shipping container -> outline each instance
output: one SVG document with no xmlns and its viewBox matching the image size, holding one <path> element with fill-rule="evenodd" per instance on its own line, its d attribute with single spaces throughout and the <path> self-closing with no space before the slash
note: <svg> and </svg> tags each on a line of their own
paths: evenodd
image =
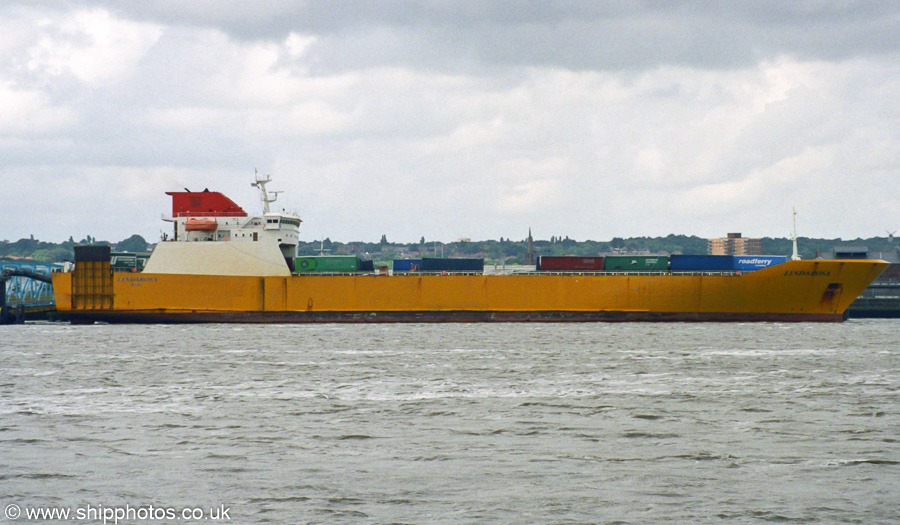
<svg viewBox="0 0 900 525">
<path fill-rule="evenodd" d="M 392 260 L 392 268 L 394 272 L 406 272 L 417 271 L 421 269 L 422 263 L 422 259 L 402 259 L 398 260 Z"/>
<path fill-rule="evenodd" d="M 304 256 L 295 258 L 295 271 L 303 273 L 312 272 L 356 272 L 359 268 L 359 259 L 355 256 Z"/>
<path fill-rule="evenodd" d="M 374 272 L 375 270 L 374 261 L 370 260 L 365 260 L 359 259 L 359 265 L 358 270 L 361 272 Z"/>
<path fill-rule="evenodd" d="M 484 259 L 478 258 L 422 258 L 421 271 L 432 272 L 482 272 L 484 268 Z"/>
<path fill-rule="evenodd" d="M 110 255 L 111 266 L 114 271 L 121 272 L 121 271 L 136 272 L 142 271 L 151 254 L 147 253 L 139 253 L 113 252 Z"/>
<path fill-rule="evenodd" d="M 604 265 L 605 271 L 667 271 L 669 266 L 669 256 L 641 256 L 606 256 Z"/>
<path fill-rule="evenodd" d="M 74 246 L 74 256 L 75 262 L 106 262 L 110 261 L 111 255 L 111 248 L 107 245 L 84 245 L 82 246 Z"/>
<path fill-rule="evenodd" d="M 733 271 L 733 256 L 725 255 L 670 255 L 670 270 L 674 272 L 683 272 L 698 271 L 702 272 L 719 271 Z"/>
<path fill-rule="evenodd" d="M 557 256 L 542 256 L 538 258 L 537 270 L 542 271 L 602 271 L 604 268 L 604 257 Z"/>
<path fill-rule="evenodd" d="M 114 271 L 132 271 L 137 269 L 137 260 L 134 254 L 117 254 L 111 254 L 110 264 Z"/>
<path fill-rule="evenodd" d="M 745 272 L 757 270 L 782 263 L 787 261 L 787 257 L 783 256 L 745 256 L 734 256 L 733 265 L 733 269 L 737 271 L 745 271 Z"/>
</svg>

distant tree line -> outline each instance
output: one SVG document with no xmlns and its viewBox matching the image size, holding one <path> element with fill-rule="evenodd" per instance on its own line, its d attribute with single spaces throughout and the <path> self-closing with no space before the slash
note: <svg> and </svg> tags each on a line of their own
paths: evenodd
<svg viewBox="0 0 900 525">
<path fill-rule="evenodd" d="M 74 260 L 74 245 L 110 245 L 114 251 L 127 252 L 143 252 L 148 250 L 149 246 L 145 239 L 139 235 L 134 235 L 117 243 L 112 243 L 108 241 L 101 241 L 89 235 L 79 241 L 75 241 L 72 236 L 66 241 L 61 243 L 43 242 L 35 239 L 33 235 L 29 238 L 24 238 L 14 242 L 6 240 L 0 240 L 0 258 L 10 259 L 15 258 L 26 258 L 42 263 L 51 263 Z"/>
<path fill-rule="evenodd" d="M 299 243 L 298 255 L 354 255 L 385 262 L 395 258 L 431 256 L 456 257 L 481 257 L 490 263 L 523 264 L 527 254 L 527 239 L 513 240 L 502 237 L 498 240 L 442 242 L 427 242 L 423 236 L 418 243 L 391 243 L 384 234 L 378 242 L 366 242 L 362 241 L 340 242 L 329 239 Z M 536 256 L 555 255 L 594 256 L 608 254 L 706 254 L 708 240 L 702 237 L 670 234 L 664 237 L 652 237 L 614 238 L 609 241 L 577 241 L 568 237 L 551 236 L 549 240 L 534 239 L 532 246 Z M 60 262 L 74 259 L 74 245 L 104 244 L 119 252 L 146 252 L 150 246 L 141 235 L 134 235 L 116 243 L 101 241 L 89 235 L 79 241 L 73 239 L 60 243 L 42 242 L 31 237 L 13 242 L 0 239 L 0 258 L 29 258 L 41 263 Z M 819 251 L 831 251 L 835 246 L 862 245 L 873 251 L 890 251 L 900 245 L 885 237 L 851 240 L 806 238 L 798 238 L 799 254 L 805 259 L 814 259 Z M 792 242 L 786 238 L 761 238 L 762 253 L 766 255 L 792 255 Z"/>
<path fill-rule="evenodd" d="M 379 242 L 336 242 L 327 238 L 322 241 L 301 242 L 298 250 L 300 255 L 355 255 L 380 261 L 387 261 L 394 258 L 432 256 L 457 257 L 483 257 L 489 262 L 504 262 L 508 264 L 523 264 L 527 254 L 527 239 L 515 240 L 507 239 L 479 241 L 426 242 L 423 236 L 418 243 L 390 243 L 383 234 Z M 534 240 L 532 244 L 535 255 L 560 255 L 595 256 L 609 254 L 637 254 L 644 253 L 666 255 L 675 253 L 690 254 L 707 254 L 708 239 L 702 237 L 671 234 L 665 237 L 654 237 L 614 238 L 609 241 L 577 241 L 568 237 L 552 237 L 548 240 Z M 889 238 L 878 238 L 846 240 L 838 239 L 819 239 L 800 237 L 798 241 L 798 252 L 803 259 L 814 259 L 819 252 L 830 251 L 836 246 L 863 245 L 874 251 L 888 251 L 896 248 Z M 761 250 L 763 254 L 791 256 L 792 251 L 792 241 L 786 238 L 761 238 Z"/>
</svg>

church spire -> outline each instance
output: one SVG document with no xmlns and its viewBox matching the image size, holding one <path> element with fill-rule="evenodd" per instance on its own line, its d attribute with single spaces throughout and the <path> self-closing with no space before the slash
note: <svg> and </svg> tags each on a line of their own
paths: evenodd
<svg viewBox="0 0 900 525">
<path fill-rule="evenodd" d="M 528 236 L 526 240 L 527 246 L 527 251 L 524 263 L 527 265 L 535 265 L 535 257 L 533 247 L 533 241 L 531 229 L 529 226 Z"/>
</svg>

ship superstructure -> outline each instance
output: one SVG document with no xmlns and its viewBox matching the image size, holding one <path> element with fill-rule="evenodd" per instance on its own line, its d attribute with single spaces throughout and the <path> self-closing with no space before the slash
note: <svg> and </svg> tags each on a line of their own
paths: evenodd
<svg viewBox="0 0 900 525">
<path fill-rule="evenodd" d="M 293 213 L 272 211 L 269 205 L 276 201 L 278 192 L 268 191 L 265 185 L 271 181 L 271 176 L 257 177 L 253 185 L 259 189 L 263 212 L 259 215 L 251 215 L 221 192 L 205 190 L 201 192 L 165 192 L 173 198 L 171 216 L 163 216 L 163 220 L 174 224 L 173 239 L 160 242 L 147 264 L 145 271 L 149 273 L 180 273 L 214 275 L 290 275 L 296 257 L 301 219 Z M 235 262 L 229 266 L 228 260 Z"/>
</svg>

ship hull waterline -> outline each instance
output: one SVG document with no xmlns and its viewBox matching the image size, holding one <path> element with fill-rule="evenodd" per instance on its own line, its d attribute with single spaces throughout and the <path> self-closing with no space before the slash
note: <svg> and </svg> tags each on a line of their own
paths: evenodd
<svg viewBox="0 0 900 525">
<path fill-rule="evenodd" d="M 103 313 L 69 313 L 64 316 L 73 324 L 90 324 L 96 322 L 115 324 L 201 324 L 228 323 L 251 324 L 297 324 L 320 323 L 370 324 L 385 323 L 580 323 L 671 322 L 700 322 L 723 323 L 746 322 L 843 322 L 846 316 L 840 314 L 818 314 L 690 313 L 668 312 L 620 312 L 614 311 L 592 312 L 482 312 L 460 311 L 404 312 L 320 312 L 316 313 L 298 312 L 231 312 L 197 311 L 185 312 L 161 310 L 133 312 L 122 311 Z"/>
<path fill-rule="evenodd" d="M 54 275 L 54 289 L 60 314 L 74 322 L 147 323 L 364 323 L 513 322 L 841 322 L 850 303 L 888 266 L 880 261 L 791 261 L 745 274 L 717 275 L 708 274 L 530 275 L 310 275 L 283 277 L 261 277 L 167 274 L 109 274 L 108 285 L 74 287 L 72 274 Z M 85 289 L 102 289 L 103 297 L 86 295 Z"/>
</svg>

